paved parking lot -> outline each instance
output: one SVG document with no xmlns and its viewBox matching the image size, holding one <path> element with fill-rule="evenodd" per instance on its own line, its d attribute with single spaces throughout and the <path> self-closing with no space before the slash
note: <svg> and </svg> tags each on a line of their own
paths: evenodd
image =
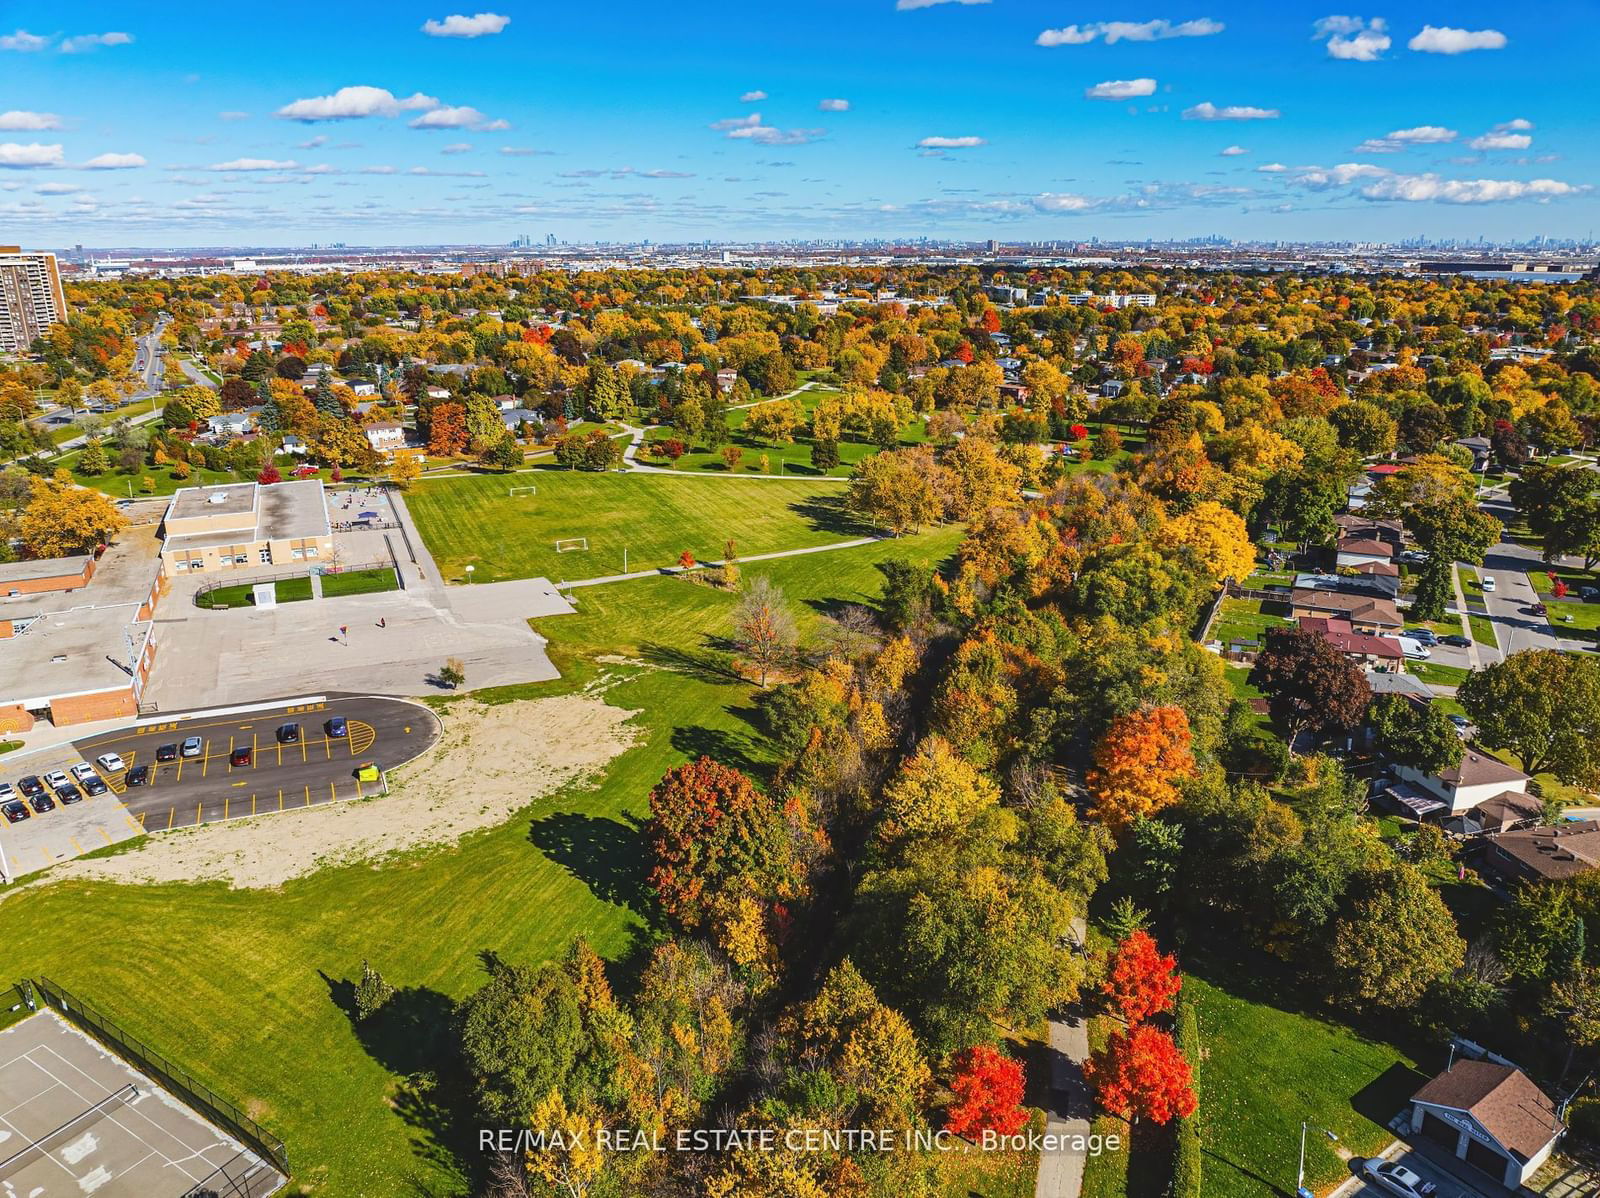
<svg viewBox="0 0 1600 1198">
<path fill-rule="evenodd" d="M 1447 1170 L 1414 1147 L 1403 1144 L 1384 1158 L 1395 1162 L 1415 1172 L 1425 1180 L 1433 1183 L 1438 1187 L 1433 1198 L 1484 1198 L 1490 1186 L 1476 1187 L 1459 1174 Z M 1383 1187 L 1366 1179 L 1358 1170 L 1358 1159 L 1352 1162 L 1353 1178 L 1336 1192 L 1337 1198 L 1396 1198 L 1395 1194 Z"/>
<path fill-rule="evenodd" d="M 359 767 L 372 763 L 382 772 L 415 758 L 433 744 L 441 731 L 437 717 L 423 705 L 383 697 L 328 697 L 320 700 L 250 710 L 161 717 L 14 759 L 0 759 L 0 779 L 16 785 L 20 778 L 89 763 L 107 786 L 106 793 L 37 813 L 17 824 L 0 823 L 0 842 L 10 874 L 17 877 L 138 835 L 364 797 L 379 791 L 383 783 L 358 777 Z M 97 759 L 110 752 L 120 756 L 123 769 L 107 770 Z M 181 756 L 183 741 L 199 738 L 198 753 Z M 330 721 L 344 719 L 346 735 L 329 735 Z M 295 725 L 299 737 L 291 740 L 281 734 L 286 725 Z M 129 784 L 136 770 L 139 784 Z"/>
</svg>

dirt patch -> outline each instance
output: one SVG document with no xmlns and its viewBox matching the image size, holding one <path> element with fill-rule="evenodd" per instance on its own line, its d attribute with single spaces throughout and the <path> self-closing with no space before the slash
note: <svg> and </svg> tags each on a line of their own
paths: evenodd
<svg viewBox="0 0 1600 1198">
<path fill-rule="evenodd" d="M 390 774 L 391 795 L 156 835 L 138 850 L 102 859 L 67 862 L 48 873 L 40 885 L 75 877 L 129 883 L 222 880 L 237 888 L 271 888 L 329 866 L 383 858 L 409 850 L 452 843 L 477 830 L 498 826 L 536 799 L 596 772 L 633 743 L 639 733 L 633 712 L 607 704 L 594 692 L 488 706 L 472 702 L 451 704 L 441 715 L 444 733 L 425 757 Z"/>
</svg>

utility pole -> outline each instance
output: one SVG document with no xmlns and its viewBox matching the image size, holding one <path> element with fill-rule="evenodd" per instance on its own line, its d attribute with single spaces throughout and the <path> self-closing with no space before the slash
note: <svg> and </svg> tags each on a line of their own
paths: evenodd
<svg viewBox="0 0 1600 1198">
<path fill-rule="evenodd" d="M 1299 1160 L 1296 1190 L 1297 1198 L 1314 1198 L 1313 1194 L 1304 1187 L 1306 1136 L 1308 1127 L 1315 1126 L 1302 1121 L 1301 1130 Z M 1321 1127 L 1315 1128 L 1331 1142 L 1335 1143 L 1339 1142 L 1339 1137 L 1333 1132 Z"/>
</svg>

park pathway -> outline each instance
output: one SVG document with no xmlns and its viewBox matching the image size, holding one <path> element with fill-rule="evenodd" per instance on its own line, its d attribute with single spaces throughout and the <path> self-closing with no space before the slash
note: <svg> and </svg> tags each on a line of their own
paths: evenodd
<svg viewBox="0 0 1600 1198">
<path fill-rule="evenodd" d="M 705 567 L 720 566 L 725 562 L 708 560 L 688 569 L 681 567 L 661 567 L 645 570 L 577 580 L 566 580 L 557 584 L 560 589 L 601 585 L 616 582 L 681 574 Z M 793 557 L 863 546 L 874 543 L 883 538 L 877 537 L 864 537 L 850 540 L 809 547 L 742 556 L 737 559 L 737 564 Z"/>
<path fill-rule="evenodd" d="M 1053 1018 L 1049 1020 L 1050 1104 L 1045 1129 L 1045 1135 L 1057 1137 L 1057 1144 L 1067 1137 L 1086 1137 L 1090 1131 L 1091 1098 L 1082 1073 L 1082 1065 L 1089 1055 L 1086 1019 L 1080 1012 Z M 1065 1147 L 1041 1149 L 1034 1198 L 1079 1198 L 1082 1189 L 1085 1161 L 1084 1152 Z M 1081 917 L 1072 921 L 1072 934 L 1081 948 L 1085 943 L 1086 927 Z"/>
</svg>

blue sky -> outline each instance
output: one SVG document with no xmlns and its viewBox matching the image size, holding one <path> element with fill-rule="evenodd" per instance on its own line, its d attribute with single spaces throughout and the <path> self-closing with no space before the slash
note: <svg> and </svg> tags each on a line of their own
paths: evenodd
<svg viewBox="0 0 1600 1198">
<path fill-rule="evenodd" d="M 0 17 L 0 239 L 41 246 L 505 242 L 520 234 L 576 241 L 841 237 L 1110 238 L 1206 235 L 1315 239 L 1587 237 L 1600 226 L 1600 145 L 1581 97 L 1596 90 L 1600 37 L 1589 3 L 1392 5 L 1360 11 L 1292 2 L 1171 5 L 1021 0 L 810 0 L 788 5 L 615 0 L 603 6 L 488 2 L 489 11 L 401 3 L 142 5 L 4 0 Z"/>
</svg>

